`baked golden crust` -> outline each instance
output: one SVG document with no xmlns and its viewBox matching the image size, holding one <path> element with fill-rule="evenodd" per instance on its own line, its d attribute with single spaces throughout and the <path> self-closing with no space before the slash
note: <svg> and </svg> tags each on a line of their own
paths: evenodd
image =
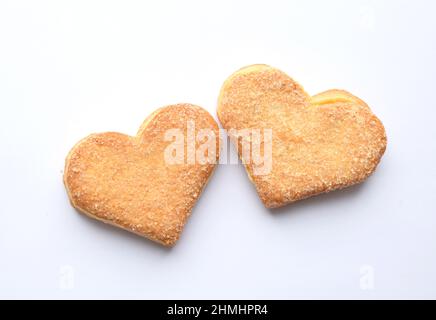
<svg viewBox="0 0 436 320">
<path fill-rule="evenodd" d="M 216 161 L 219 156 L 219 134 L 217 124 L 208 112 L 199 107 L 188 104 L 177 104 L 158 109 L 146 119 L 135 137 L 113 132 L 93 134 L 78 142 L 67 155 L 64 176 L 64 183 L 72 205 L 80 211 L 91 217 L 138 234 L 170 247 L 175 244 L 190 213 L 214 169 L 216 162 L 203 164 L 197 163 L 170 164 L 165 161 L 164 151 L 171 142 L 165 140 L 165 131 L 172 129 L 181 129 L 184 135 L 186 148 L 186 133 L 188 122 L 192 121 L 197 129 L 208 129 L 215 133 L 216 141 Z"/>
<path fill-rule="evenodd" d="M 272 169 L 268 174 L 254 175 L 254 164 L 249 160 L 245 165 L 248 174 L 265 206 L 270 208 L 279 207 L 318 194 L 346 187 L 363 181 L 375 170 L 385 150 L 387 142 L 385 130 L 381 122 L 371 111 L 365 102 L 349 93 L 341 90 L 332 90 L 310 97 L 297 82 L 281 71 L 266 65 L 253 65 L 241 69 L 229 77 L 222 87 L 218 101 L 218 118 L 225 129 L 272 129 Z M 238 150 L 240 157 L 242 149 L 239 145 Z"/>
</svg>

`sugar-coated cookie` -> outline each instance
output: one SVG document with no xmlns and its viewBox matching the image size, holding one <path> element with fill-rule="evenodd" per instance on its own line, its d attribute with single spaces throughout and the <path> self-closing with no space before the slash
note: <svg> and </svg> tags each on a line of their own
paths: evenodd
<svg viewBox="0 0 436 320">
<path fill-rule="evenodd" d="M 91 217 L 138 234 L 167 246 L 171 246 L 175 244 L 192 209 L 213 171 L 219 156 L 219 134 L 217 124 L 208 112 L 199 107 L 188 104 L 178 104 L 159 109 L 147 118 L 139 130 L 136 136 L 132 137 L 120 133 L 110 132 L 90 135 L 77 143 L 67 156 L 64 174 L 64 183 L 73 207 Z M 172 142 L 168 138 L 176 131 L 182 132 L 182 152 L 187 149 L 187 128 L 190 124 L 194 125 L 196 130 L 205 130 L 212 133 L 215 148 L 211 154 L 213 162 L 186 161 L 182 163 L 167 162 L 168 148 Z M 198 140 L 193 140 L 196 148 L 199 144 Z"/>
<path fill-rule="evenodd" d="M 307 94 L 300 85 L 283 72 L 266 65 L 252 65 L 239 70 L 226 80 L 221 90 L 218 103 L 218 117 L 224 128 L 228 130 L 258 129 L 267 130 L 271 129 L 272 134 L 271 161 L 271 170 L 256 175 L 254 162 L 251 158 L 245 164 L 246 170 L 265 206 L 270 208 L 279 207 L 318 194 L 350 186 L 363 181 L 375 170 L 385 150 L 387 141 L 384 127 L 365 102 L 349 93 L 341 90 L 330 90 L 312 97 Z M 242 159 L 242 147 L 237 143 L 239 155 Z"/>
</svg>

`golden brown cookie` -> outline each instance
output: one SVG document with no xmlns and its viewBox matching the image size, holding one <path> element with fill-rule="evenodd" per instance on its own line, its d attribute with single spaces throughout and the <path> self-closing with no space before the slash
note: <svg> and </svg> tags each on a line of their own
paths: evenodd
<svg viewBox="0 0 436 320">
<path fill-rule="evenodd" d="M 365 102 L 347 92 L 339 90 L 330 90 L 312 97 L 307 94 L 300 85 L 280 70 L 264 65 L 252 65 L 239 70 L 226 80 L 221 90 L 218 103 L 218 116 L 224 128 L 228 130 L 257 129 L 272 129 L 271 171 L 256 175 L 254 168 L 260 164 L 255 163 L 252 158 L 247 160 L 245 166 L 249 176 L 265 206 L 270 208 L 279 207 L 318 194 L 347 187 L 363 181 L 374 171 L 385 150 L 387 141 L 384 127 Z M 242 156 L 241 139 L 238 139 L 238 154 Z"/>
<path fill-rule="evenodd" d="M 213 171 L 219 156 L 219 134 L 217 124 L 207 111 L 199 107 L 188 104 L 177 104 L 158 109 L 146 119 L 134 138 L 120 133 L 110 132 L 90 135 L 76 144 L 67 156 L 64 175 L 64 182 L 71 202 L 74 207 L 92 218 L 117 226 L 168 246 L 175 244 L 192 209 Z M 188 140 L 187 131 L 192 130 L 198 132 L 204 129 L 212 133 L 214 150 L 199 148 L 202 142 L 194 137 L 193 144 L 198 152 L 206 150 L 206 161 L 188 161 Z M 181 162 L 167 162 L 168 148 L 174 141 L 170 139 L 174 132 L 182 132 L 182 152 L 186 151 Z"/>
</svg>

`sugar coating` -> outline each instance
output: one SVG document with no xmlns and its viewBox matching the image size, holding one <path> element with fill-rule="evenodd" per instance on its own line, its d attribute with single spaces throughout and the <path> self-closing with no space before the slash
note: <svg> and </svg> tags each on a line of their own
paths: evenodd
<svg viewBox="0 0 436 320">
<path fill-rule="evenodd" d="M 332 90 L 310 97 L 297 82 L 281 71 L 266 65 L 254 65 L 239 70 L 227 79 L 221 90 L 218 103 L 218 116 L 224 128 L 228 130 L 233 129 L 239 130 L 248 128 L 265 129 L 272 129 L 272 171 L 265 175 L 253 175 L 254 163 L 249 161 L 246 165 L 246 169 L 261 199 L 267 208 L 275 208 L 322 193 L 350 186 L 363 181 L 375 170 L 386 148 L 387 140 L 383 124 L 371 111 L 364 101 L 343 90 Z M 238 149 L 241 157 L 241 145 Z"/>
<path fill-rule="evenodd" d="M 134 138 L 120 133 L 110 132 L 90 135 L 75 145 L 66 159 L 64 182 L 72 204 L 77 209 L 91 217 L 122 228 L 170 247 L 175 244 L 192 209 L 213 171 L 215 164 L 166 164 L 163 152 L 170 142 L 164 139 L 166 130 L 177 128 L 183 130 L 186 139 L 186 129 L 188 121 L 195 121 L 196 128 L 213 130 L 218 138 L 218 126 L 209 113 L 201 108 L 188 104 L 178 104 L 159 109 L 146 119 Z M 219 140 L 215 156 L 219 157 Z"/>
</svg>

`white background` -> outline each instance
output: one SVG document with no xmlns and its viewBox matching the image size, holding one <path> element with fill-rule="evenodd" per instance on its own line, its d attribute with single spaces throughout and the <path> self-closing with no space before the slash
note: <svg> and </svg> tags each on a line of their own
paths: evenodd
<svg viewBox="0 0 436 320">
<path fill-rule="evenodd" d="M 8 1 L 0 0 L 0 196 L 0 298 L 354 298 L 436 298 L 436 212 L 435 208 L 436 112 L 435 94 L 436 76 L 436 5 L 434 1 L 221 1 L 100 1 Z M 69 150 L 78 140 L 92 132 L 115 131 L 134 134 L 142 122 L 154 109 L 171 103 L 188 102 L 203 106 L 216 117 L 216 101 L 222 82 L 236 69 L 254 63 L 265 63 L 280 68 L 302 84 L 311 95 L 332 88 L 346 89 L 367 101 L 385 125 L 389 139 L 387 151 L 376 173 L 363 185 L 300 202 L 272 212 L 263 207 L 243 168 L 236 165 L 218 167 L 186 226 L 179 243 L 172 249 L 166 249 L 149 241 L 82 216 L 70 206 L 62 181 L 64 160 Z"/>
</svg>

